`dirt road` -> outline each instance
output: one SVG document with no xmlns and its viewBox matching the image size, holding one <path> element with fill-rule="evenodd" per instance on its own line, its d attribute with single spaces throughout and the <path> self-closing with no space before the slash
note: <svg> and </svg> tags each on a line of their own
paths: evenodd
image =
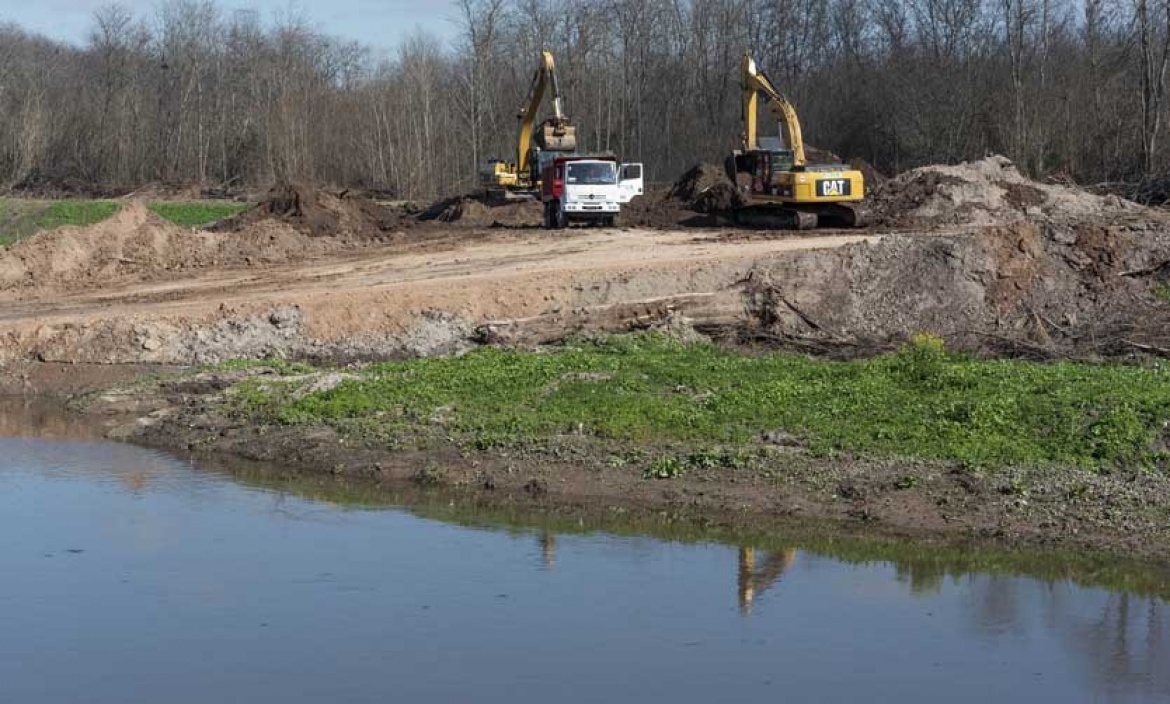
<svg viewBox="0 0 1170 704">
<path fill-rule="evenodd" d="M 334 253 L 296 263 L 175 272 L 169 280 L 111 282 L 108 286 L 71 291 L 56 287 L 0 291 L 0 361 L 32 358 L 53 363 L 199 363 L 263 354 L 350 357 L 427 354 L 463 346 L 486 323 L 499 330 L 546 323 L 563 327 L 619 329 L 633 322 L 665 318 L 671 310 L 706 319 L 740 315 L 744 303 L 736 286 L 753 268 L 796 252 L 879 240 L 878 235 L 845 233 L 746 237 L 741 233 L 709 231 L 587 230 L 552 235 L 540 230 L 504 230 L 417 242 L 393 243 Z"/>
</svg>

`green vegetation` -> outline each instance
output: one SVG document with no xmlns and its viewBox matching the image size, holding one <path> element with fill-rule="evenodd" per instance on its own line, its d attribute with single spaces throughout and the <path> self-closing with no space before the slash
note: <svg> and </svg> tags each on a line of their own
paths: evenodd
<svg viewBox="0 0 1170 704">
<path fill-rule="evenodd" d="M 98 223 L 114 215 L 120 208 L 119 204 L 110 201 L 70 200 L 52 202 L 44 212 L 37 218 L 36 223 L 39 229 L 47 230 L 65 226 L 86 226 Z"/>
<path fill-rule="evenodd" d="M 148 205 L 149 209 L 161 217 L 177 225 L 191 227 L 200 227 L 239 214 L 251 206 L 246 204 L 219 202 L 175 202 L 173 203 L 152 203 Z"/>
<path fill-rule="evenodd" d="M 50 201 L 15 199 L 0 199 L 0 246 L 6 246 L 42 231 L 64 226 L 86 226 L 98 223 L 114 215 L 121 207 L 117 202 L 94 200 L 72 200 Z M 187 202 L 183 203 L 151 203 L 148 208 L 163 218 L 178 225 L 194 227 L 206 225 L 240 213 L 248 208 L 248 204 L 216 202 Z"/>
<path fill-rule="evenodd" d="M 40 231 L 65 226 L 87 226 L 103 221 L 117 212 L 120 207 L 116 202 L 90 200 L 44 201 L 15 199 L 0 200 L 0 246 L 6 246 Z"/>
<path fill-rule="evenodd" d="M 343 429 L 402 436 L 437 434 L 482 449 L 533 442 L 564 434 L 588 435 L 620 444 L 682 443 L 689 447 L 749 447 L 765 433 L 781 432 L 797 439 L 821 457 L 844 452 L 869 456 L 961 461 L 973 466 L 1074 466 L 1105 471 L 1116 466 L 1162 468 L 1168 465 L 1166 424 L 1170 417 L 1170 372 L 1166 367 L 978 360 L 949 353 L 938 338 L 920 337 L 898 353 L 867 360 L 839 362 L 781 353 L 750 357 L 703 344 L 686 345 L 654 334 L 610 338 L 541 354 L 482 349 L 461 357 L 374 365 L 332 390 L 294 395 L 296 385 L 256 379 L 237 386 L 237 411 L 263 422 L 332 424 Z M 734 466 L 742 455 L 720 449 L 656 461 L 647 475 L 666 479 L 692 468 Z"/>
<path fill-rule="evenodd" d="M 1170 303 L 1170 284 L 1166 283 L 1156 283 L 1151 288 L 1151 292 L 1154 297 L 1164 302 Z"/>
</svg>

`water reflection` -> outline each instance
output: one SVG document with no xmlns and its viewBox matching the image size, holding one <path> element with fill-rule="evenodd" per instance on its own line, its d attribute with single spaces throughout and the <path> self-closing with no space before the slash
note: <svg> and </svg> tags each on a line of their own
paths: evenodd
<svg viewBox="0 0 1170 704">
<path fill-rule="evenodd" d="M 331 482 L 289 492 L 290 484 L 247 475 L 248 485 L 160 453 L 105 443 L 0 439 L 0 563 L 6 567 L 0 594 L 0 633 L 21 633 L 21 638 L 0 638 L 0 701 L 207 701 L 239 699 L 278 701 L 367 700 L 491 701 L 511 692 L 509 701 L 599 701 L 619 690 L 646 700 L 681 702 L 774 698 L 774 681 L 800 701 L 1165 701 L 1170 699 L 1170 613 L 1156 574 L 1135 582 L 1147 590 L 1077 586 L 1072 567 L 1009 569 L 997 557 L 917 548 L 902 555 L 839 541 L 727 544 L 651 539 L 640 533 L 573 533 L 561 527 L 460 510 L 451 496 L 417 504 L 416 513 L 382 509 L 366 491 Z M 2 427 L 69 434 L 69 425 L 34 413 L 36 419 Z M 1115 568 L 1097 566 L 1085 579 L 1115 578 Z"/>
<path fill-rule="evenodd" d="M 756 549 L 749 547 L 741 547 L 738 551 L 737 592 L 740 613 L 745 616 L 751 615 L 753 606 L 757 598 L 773 587 L 795 562 L 797 553 L 795 549 L 764 552 L 757 565 Z"/>
<path fill-rule="evenodd" d="M 539 540 L 543 566 L 547 569 L 551 569 L 555 566 L 556 558 L 556 537 L 554 533 L 546 529 L 541 531 Z"/>
<path fill-rule="evenodd" d="M 33 438 L 75 441 L 96 440 L 101 438 L 100 431 L 93 422 L 83 417 L 66 413 L 61 403 L 36 399 L 0 395 L 0 438 Z"/>
<path fill-rule="evenodd" d="M 1170 698 L 1170 641 L 1166 636 L 1170 623 L 1170 610 L 1164 600 L 1121 592 L 1106 593 L 1091 609 L 1078 597 L 1077 590 L 1066 582 L 1037 583 L 1010 577 L 972 574 L 965 579 L 970 588 L 969 611 L 973 634 L 984 640 L 994 642 L 1005 637 L 1026 638 L 1037 629 L 1046 629 L 1056 635 L 1062 647 L 1080 671 L 1089 673 L 1103 694 L 1102 701 L 1126 701 L 1127 693 L 1141 688 Z"/>
</svg>

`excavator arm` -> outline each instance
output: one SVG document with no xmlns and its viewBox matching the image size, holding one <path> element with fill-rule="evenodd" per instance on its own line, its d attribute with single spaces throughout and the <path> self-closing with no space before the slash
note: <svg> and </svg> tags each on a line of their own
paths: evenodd
<svg viewBox="0 0 1170 704">
<path fill-rule="evenodd" d="M 784 125 L 787 136 L 787 142 L 793 153 L 795 168 L 806 166 L 804 147 L 799 119 L 793 106 L 775 87 L 769 78 L 759 70 L 750 54 L 745 54 L 742 65 L 743 103 L 745 133 L 743 137 L 743 149 L 750 151 L 759 150 L 758 133 L 758 110 L 759 96 L 763 94 L 770 110 Z"/>
<path fill-rule="evenodd" d="M 556 151 L 572 151 L 576 149 L 575 129 L 564 112 L 562 97 L 557 79 L 553 55 L 547 50 L 542 52 L 540 63 L 535 72 L 526 103 L 518 115 L 520 122 L 520 128 L 517 157 L 517 173 L 526 175 L 531 167 L 530 160 L 531 150 L 534 137 L 541 148 Z M 534 135 L 536 119 L 545 91 L 549 86 L 552 90 L 553 116 L 542 124 L 540 132 Z"/>
</svg>

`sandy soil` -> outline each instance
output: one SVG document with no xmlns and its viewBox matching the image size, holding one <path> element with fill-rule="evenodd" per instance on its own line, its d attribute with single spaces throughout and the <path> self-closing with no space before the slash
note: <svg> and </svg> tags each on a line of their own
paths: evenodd
<svg viewBox="0 0 1170 704">
<path fill-rule="evenodd" d="M 379 243 L 321 253 L 299 262 L 196 269 L 138 281 L 127 275 L 104 286 L 16 288 L 0 291 L 0 362 L 31 358 L 51 362 L 120 363 L 198 363 L 254 355 L 387 356 L 430 353 L 463 346 L 478 326 L 549 316 L 573 317 L 583 327 L 592 316 L 600 328 L 618 328 L 640 316 L 663 317 L 670 308 L 709 318 L 739 315 L 743 299 L 735 287 L 751 269 L 793 252 L 879 240 L 879 235 L 848 233 L 727 239 L 725 232 L 581 229 L 553 235 L 542 231 L 441 232 L 421 242 Z"/>
</svg>

